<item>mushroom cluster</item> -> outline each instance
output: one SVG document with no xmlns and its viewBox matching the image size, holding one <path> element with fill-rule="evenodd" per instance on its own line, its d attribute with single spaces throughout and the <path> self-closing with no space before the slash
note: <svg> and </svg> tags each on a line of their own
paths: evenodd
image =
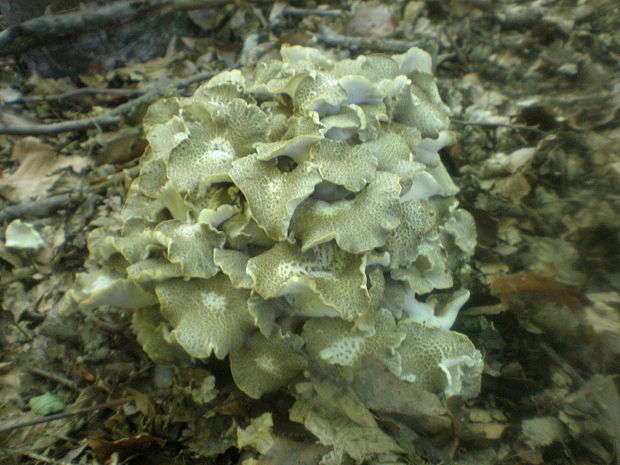
<svg viewBox="0 0 620 465">
<path fill-rule="evenodd" d="M 441 101 L 431 71 L 431 56 L 416 47 L 401 55 L 370 55 L 336 62 L 318 49 L 284 45 L 279 60 L 265 61 L 251 70 L 221 72 L 187 98 L 166 98 L 150 106 L 144 124 L 149 146 L 142 160 L 140 174 L 131 186 L 122 212 L 123 228 L 94 230 L 89 237 L 89 251 L 102 268 L 81 276 L 78 297 L 83 308 L 110 305 L 133 310 L 133 323 L 138 339 L 150 357 L 161 363 L 190 358 L 228 357 L 235 384 L 253 398 L 311 376 L 316 365 L 360 371 L 369 358 L 404 384 L 445 395 L 475 396 L 479 390 L 482 357 L 466 336 L 449 330 L 468 294 L 454 279 L 464 270 L 476 244 L 473 217 L 457 206 L 455 187 L 437 152 L 452 141 L 447 108 Z"/>
</svg>

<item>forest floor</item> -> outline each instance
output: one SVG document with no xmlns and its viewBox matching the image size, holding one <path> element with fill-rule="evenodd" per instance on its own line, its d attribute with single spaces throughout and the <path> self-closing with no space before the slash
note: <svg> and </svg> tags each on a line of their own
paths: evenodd
<svg viewBox="0 0 620 465">
<path fill-rule="evenodd" d="M 486 357 L 482 391 L 478 398 L 453 408 L 452 429 L 420 443 L 420 459 L 404 458 L 412 463 L 507 464 L 620 464 L 620 83 L 620 17 L 615 0 L 466 1 L 332 2 L 328 5 L 240 2 L 188 15 L 203 37 L 178 37 L 162 58 L 67 78 L 42 78 L 15 55 L 0 58 L 0 347 L 0 461 L 5 464 L 152 463 L 199 463 L 312 464 L 319 455 L 309 442 L 304 450 L 279 442 L 280 454 L 254 456 L 256 447 L 242 447 L 235 433 L 263 411 L 287 412 L 280 397 L 251 400 L 235 388 L 224 363 L 209 361 L 208 371 L 218 373 L 217 398 L 208 408 L 195 406 L 201 390 L 190 380 L 204 378 L 204 366 L 185 374 L 187 385 L 172 391 L 156 389 L 158 373 L 135 340 L 128 315 L 118 311 L 63 317 L 63 297 L 87 263 L 86 232 L 115 222 L 145 145 L 140 119 L 149 103 L 162 95 L 189 94 L 214 72 L 252 64 L 277 50 L 282 43 L 309 45 L 332 51 L 341 58 L 376 52 L 400 53 L 415 45 L 432 53 L 440 94 L 452 111 L 452 128 L 459 140 L 440 155 L 460 189 L 459 202 L 477 221 L 478 243 L 468 284 L 472 296 L 457 321 L 456 329 L 468 335 Z M 21 243 L 10 242 L 9 224 L 17 229 Z M 289 439 L 305 433 L 291 428 Z"/>
</svg>

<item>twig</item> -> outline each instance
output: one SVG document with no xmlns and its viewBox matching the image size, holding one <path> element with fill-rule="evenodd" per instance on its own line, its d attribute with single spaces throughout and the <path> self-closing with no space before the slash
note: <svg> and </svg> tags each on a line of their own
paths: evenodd
<svg viewBox="0 0 620 465">
<path fill-rule="evenodd" d="M 21 135 L 50 135 L 87 129 L 93 127 L 100 127 L 113 125 L 119 123 L 122 119 L 122 115 L 129 112 L 142 104 L 148 103 L 159 95 L 159 92 L 150 92 L 139 97 L 134 100 L 125 103 L 118 106 L 112 110 L 98 116 L 48 124 L 29 124 L 10 126 L 12 125 L 0 125 L 0 134 Z"/>
<path fill-rule="evenodd" d="M 308 16 L 335 17 L 342 17 L 343 15 L 342 10 L 332 9 L 315 9 L 299 8 L 288 6 L 283 9 L 283 14 L 289 16 L 297 16 L 301 17 Z"/>
<path fill-rule="evenodd" d="M 444 36 L 450 45 L 450 49 L 454 50 L 454 56 L 456 56 L 461 65 L 467 70 L 471 70 L 471 65 L 468 56 L 464 53 L 462 48 L 454 39 L 454 37 L 449 30 L 444 30 L 443 33 Z"/>
<path fill-rule="evenodd" d="M 81 193 L 77 192 L 59 194 L 40 200 L 7 207 L 0 212 L 0 223 L 17 218 L 30 217 L 47 217 L 53 212 L 61 208 L 67 207 L 72 203 L 80 200 L 85 196 Z M 127 177 L 134 178 L 139 172 L 139 166 L 136 166 L 111 175 L 105 178 L 101 178 L 91 181 L 91 188 L 93 192 L 99 192 L 116 182 L 121 181 Z M 0 282 L 6 284 L 4 277 Z M 21 278 L 11 279 L 13 281 Z M 33 271 L 30 276 L 35 273 Z"/>
<path fill-rule="evenodd" d="M 51 135 L 66 132 L 82 130 L 94 127 L 100 127 L 113 125 L 119 123 L 122 119 L 123 115 L 133 110 L 139 106 L 150 102 L 168 91 L 185 87 L 194 83 L 206 80 L 213 76 L 215 73 L 211 71 L 207 71 L 194 76 L 176 81 L 168 85 L 152 89 L 135 99 L 122 104 L 109 111 L 97 116 L 55 123 L 43 124 L 7 125 L 0 125 L 0 134 L 23 135 Z"/>
<path fill-rule="evenodd" d="M 148 90 L 142 89 L 103 88 L 83 87 L 85 88 L 78 88 L 59 94 L 47 96 L 21 97 L 11 101 L 5 102 L 8 105 L 14 105 L 18 104 L 43 102 L 73 98 L 85 95 L 97 95 L 132 96 L 137 96 L 145 94 Z"/>
<path fill-rule="evenodd" d="M 62 461 L 63 460 L 58 460 L 39 454 L 29 451 L 17 449 L 8 449 L 13 453 L 20 454 L 37 461 L 54 465 L 74 465 L 70 462 Z"/>
<path fill-rule="evenodd" d="M 138 174 L 140 170 L 140 166 L 135 166 L 130 168 L 122 170 L 122 171 L 108 176 L 104 178 L 101 178 L 91 181 L 91 189 L 95 192 L 100 192 L 112 184 L 117 182 L 122 181 L 128 177 L 131 178 L 135 178 Z"/>
<path fill-rule="evenodd" d="M 79 193 L 64 193 L 62 194 L 54 195 L 44 199 L 27 203 L 7 207 L 0 211 L 0 223 L 11 220 L 15 218 L 19 218 L 27 216 L 34 217 L 46 217 L 52 212 L 80 199 L 83 196 Z"/>
<path fill-rule="evenodd" d="M 53 42 L 83 33 L 115 26 L 136 19 L 140 19 L 155 12 L 163 10 L 187 10 L 215 6 L 227 3 L 227 0 L 132 0 L 117 2 L 101 7 L 93 7 L 76 12 L 46 15 L 9 27 L 0 33 L 0 57 L 23 52 L 37 46 L 48 45 Z"/>
<path fill-rule="evenodd" d="M 584 378 L 565 360 L 550 346 L 542 341 L 540 344 L 541 347 L 553 361 L 571 377 L 576 383 L 580 385 L 584 383 Z"/>
<path fill-rule="evenodd" d="M 81 408 L 73 411 L 59 413 L 21 422 L 15 422 L 8 424 L 0 425 L 0 433 L 48 422 L 54 421 L 76 415 L 80 415 L 99 410 L 114 408 L 136 400 L 138 396 L 132 396 L 114 400 L 88 407 Z M 170 390 L 161 390 L 148 394 L 143 394 L 148 397 L 155 397 L 169 394 Z"/>
<path fill-rule="evenodd" d="M 473 126 L 493 128 L 499 128 L 497 127 L 505 128 L 535 132 L 542 135 L 546 135 L 547 132 L 532 126 L 517 125 L 511 124 L 502 123 L 484 122 L 469 122 L 461 120 L 455 119 L 451 119 L 451 122 L 458 124 L 462 126 Z"/>
<path fill-rule="evenodd" d="M 30 371 L 34 374 L 44 377 L 56 382 L 74 390 L 78 390 L 79 388 L 76 382 L 65 377 L 59 374 L 48 371 L 40 368 L 34 367 Z"/>
<path fill-rule="evenodd" d="M 342 46 L 353 50 L 364 49 L 389 53 L 403 53 L 413 47 L 419 47 L 422 43 L 396 40 L 378 39 L 368 39 L 337 34 L 325 27 L 321 27 L 321 34 L 315 36 L 315 39 L 331 47 Z"/>
<path fill-rule="evenodd" d="M 38 272 L 37 268 L 33 265 L 14 269 L 9 273 L 4 273 L 0 280 L 0 286 L 4 286 L 11 283 L 16 281 L 29 279 L 33 276 Z"/>
</svg>

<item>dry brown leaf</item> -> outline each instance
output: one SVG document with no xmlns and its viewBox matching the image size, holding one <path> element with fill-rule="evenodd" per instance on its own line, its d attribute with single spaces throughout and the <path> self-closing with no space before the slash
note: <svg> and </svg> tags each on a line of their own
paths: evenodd
<svg viewBox="0 0 620 465">
<path fill-rule="evenodd" d="M 511 200 L 515 203 L 519 202 L 530 193 L 531 187 L 524 176 L 520 173 L 515 174 L 498 180 L 493 187 L 492 193 L 501 197 L 509 198 Z"/>
<path fill-rule="evenodd" d="M 565 306 L 573 310 L 577 310 L 581 308 L 582 304 L 578 296 L 574 294 L 571 290 L 551 279 L 532 273 L 520 273 L 494 278 L 491 282 L 491 289 L 494 294 L 498 295 L 503 304 L 510 308 L 510 299 L 514 298 L 524 301 L 529 302 L 533 299 L 540 298 L 549 299 L 560 305 Z"/>
<path fill-rule="evenodd" d="M 566 398 L 559 418 L 568 428 L 570 435 L 586 449 L 603 463 L 620 463 L 620 457 L 617 453 L 620 449 L 620 401 L 618 385 L 619 380 L 618 376 L 606 376 L 597 374 L 592 377 L 583 387 Z"/>
<path fill-rule="evenodd" d="M 273 445 L 265 455 L 262 455 L 256 460 L 255 465 L 313 465 L 320 462 L 321 458 L 329 451 L 328 447 L 320 445 L 315 442 L 300 442 L 294 441 L 281 437 L 276 437 Z"/>
<path fill-rule="evenodd" d="M 507 427 L 507 425 L 499 423 L 471 423 L 466 426 L 465 430 L 462 434 L 465 438 L 470 439 L 474 438 L 488 440 L 500 440 Z"/>
<path fill-rule="evenodd" d="M 166 441 L 162 439 L 146 434 L 141 434 L 136 436 L 122 439 L 115 441 L 108 441 L 103 439 L 91 438 L 88 442 L 90 447 L 98 458 L 102 462 L 113 454 L 116 453 L 123 457 L 145 451 L 151 450 L 156 447 L 161 448 L 165 445 Z"/>
<path fill-rule="evenodd" d="M 592 304 L 585 307 L 583 319 L 585 328 L 590 344 L 592 362 L 596 368 L 602 371 L 617 371 L 620 367 L 620 294 L 612 291 L 603 293 L 591 293 L 587 295 Z"/>
<path fill-rule="evenodd" d="M 366 37 L 369 36 L 377 38 L 390 36 L 394 32 L 397 22 L 395 6 L 372 2 L 360 2 L 353 7 L 352 16 L 347 26 L 348 33 L 353 35 Z"/>
<path fill-rule="evenodd" d="M 9 200 L 17 203 L 21 203 L 46 197 L 48 190 L 61 175 L 60 170 L 70 168 L 77 173 L 88 165 L 88 159 L 78 156 L 60 157 L 51 146 L 34 137 L 26 137 L 17 141 L 13 148 L 12 157 L 19 162 L 19 167 L 14 173 L 0 177 L 0 194 Z"/>
</svg>

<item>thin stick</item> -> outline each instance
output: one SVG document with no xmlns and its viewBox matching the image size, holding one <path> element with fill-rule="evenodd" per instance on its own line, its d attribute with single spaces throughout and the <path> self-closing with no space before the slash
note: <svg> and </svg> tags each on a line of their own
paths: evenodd
<svg viewBox="0 0 620 465">
<path fill-rule="evenodd" d="M 95 180 L 90 181 L 91 188 L 95 192 L 100 192 L 109 186 L 115 183 L 120 182 L 128 178 L 133 179 L 139 174 L 140 170 L 140 166 L 135 166 L 110 175 L 104 178 L 100 178 Z"/>
<path fill-rule="evenodd" d="M 139 97 L 120 105 L 109 111 L 97 116 L 55 123 L 45 124 L 5 125 L 0 124 L 0 134 L 23 135 L 51 135 L 66 132 L 82 130 L 94 127 L 100 127 L 113 125 L 119 123 L 122 119 L 124 114 L 128 113 L 136 108 L 140 105 L 149 103 L 170 90 L 183 88 L 194 83 L 206 80 L 216 74 L 210 70 L 191 77 L 175 81 L 168 85 L 152 89 Z"/>
<path fill-rule="evenodd" d="M 4 425 L 0 425 L 0 433 L 35 425 L 70 417 L 76 415 L 80 415 L 98 410 L 114 408 L 136 400 L 137 396 L 123 398 L 114 400 L 88 407 L 81 408 L 74 411 L 64 412 L 59 413 L 21 422 L 16 422 Z M 144 395 L 148 397 L 154 397 L 169 394 L 170 390 L 162 390 L 147 394 Z"/>
<path fill-rule="evenodd" d="M 288 16 L 299 17 L 310 16 L 333 17 L 342 17 L 343 15 L 342 10 L 332 9 L 313 9 L 299 8 L 288 6 L 283 9 L 283 14 Z"/>
<path fill-rule="evenodd" d="M 82 200 L 84 196 L 81 192 L 71 192 L 54 195 L 41 200 L 21 204 L 7 207 L 0 212 L 0 223 L 17 218 L 30 217 L 46 217 L 57 210 L 68 206 L 75 202 Z M 139 174 L 139 166 L 133 167 L 111 175 L 91 181 L 91 188 L 93 192 L 101 192 L 112 184 L 122 181 L 127 177 L 134 178 Z M 4 277 L 0 282 L 0 284 L 6 284 Z M 36 270 L 30 274 L 36 273 Z"/>
<path fill-rule="evenodd" d="M 584 382 L 584 378 L 565 360 L 549 345 L 541 341 L 540 345 L 541 347 L 553 361 L 571 377 L 577 384 L 582 385 Z"/>
<path fill-rule="evenodd" d="M 32 265 L 14 269 L 9 273 L 5 273 L 0 279 L 0 285 L 3 286 L 7 285 L 15 281 L 25 280 L 30 278 L 35 275 L 38 271 L 36 266 Z M 21 330 L 22 329 L 18 326 L 17 327 Z"/>
<path fill-rule="evenodd" d="M 422 45 L 418 42 L 412 42 L 396 40 L 378 39 L 369 39 L 337 34 L 327 28 L 323 27 L 320 34 L 314 37 L 319 41 L 329 46 L 341 46 L 352 50 L 365 49 L 389 53 L 403 53 L 414 47 Z"/>
<path fill-rule="evenodd" d="M 462 126 L 473 126 L 493 128 L 499 128 L 497 127 L 519 130 L 524 130 L 538 133 L 539 134 L 545 135 L 548 133 L 535 127 L 520 125 L 516 125 L 503 123 L 481 122 L 469 122 L 461 120 L 455 119 L 451 119 L 451 122 L 458 124 Z"/>
<path fill-rule="evenodd" d="M 67 462 L 50 458 L 46 456 L 29 451 L 23 450 L 11 450 L 11 452 L 23 455 L 32 459 L 45 463 L 56 465 L 74 465 L 70 462 Z"/>
<path fill-rule="evenodd" d="M 0 223 L 11 220 L 15 218 L 30 217 L 46 217 L 52 212 L 64 207 L 78 200 L 83 196 L 79 193 L 65 193 L 54 195 L 41 200 L 31 202 L 7 207 L 0 211 Z"/>
<path fill-rule="evenodd" d="M 225 3 L 229 0 L 132 0 L 116 2 L 102 7 L 92 7 L 76 12 L 46 15 L 35 18 L 9 27 L 0 33 L 0 57 L 23 52 L 38 46 L 45 45 L 84 33 L 116 26 L 120 24 L 143 18 L 147 15 L 163 10 L 185 10 L 217 6 Z"/>
<path fill-rule="evenodd" d="M 137 96 L 145 94 L 147 91 L 143 89 L 105 88 L 99 88 L 86 87 L 82 88 L 77 88 L 60 94 L 45 96 L 21 97 L 5 103 L 8 105 L 12 105 L 28 103 L 34 103 L 61 100 L 87 95 L 102 95 L 125 96 Z"/>
<path fill-rule="evenodd" d="M 35 374 L 49 379 L 70 388 L 74 390 L 78 390 L 79 388 L 76 382 L 56 373 L 51 372 L 40 368 L 34 367 L 30 371 Z"/>
</svg>

